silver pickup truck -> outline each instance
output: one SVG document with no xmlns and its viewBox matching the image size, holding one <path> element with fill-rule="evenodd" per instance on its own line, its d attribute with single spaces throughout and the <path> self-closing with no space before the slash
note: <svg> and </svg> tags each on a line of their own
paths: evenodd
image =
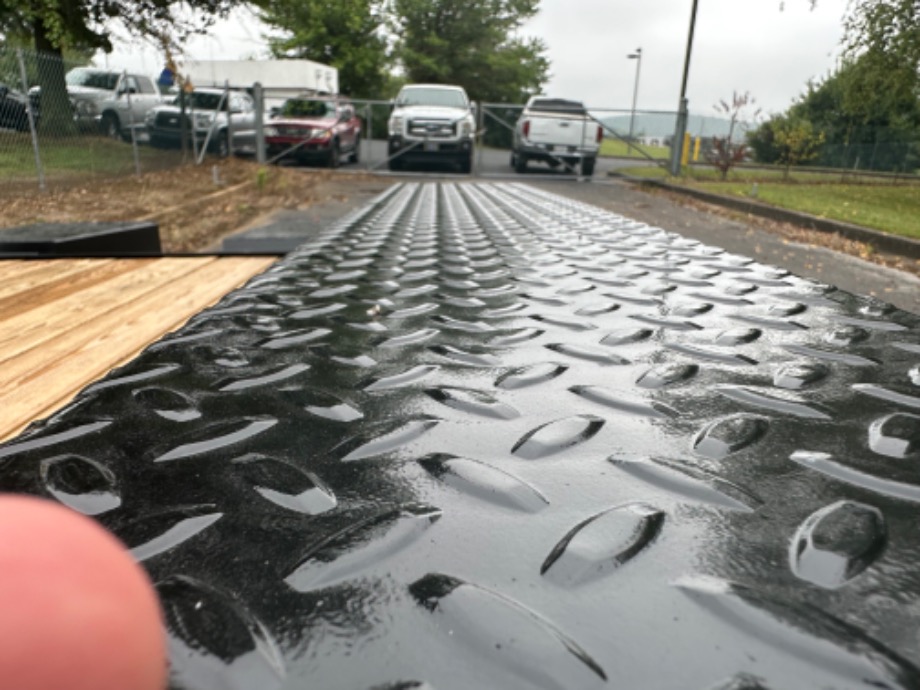
<svg viewBox="0 0 920 690">
<path fill-rule="evenodd" d="M 592 176 L 603 135 L 603 127 L 591 117 L 582 102 L 537 96 L 528 101 L 515 127 L 511 160 L 511 166 L 519 173 L 526 172 L 529 160 L 546 163 L 553 168 L 563 165 L 568 169 L 575 169 L 580 163 L 581 175 Z"/>
</svg>

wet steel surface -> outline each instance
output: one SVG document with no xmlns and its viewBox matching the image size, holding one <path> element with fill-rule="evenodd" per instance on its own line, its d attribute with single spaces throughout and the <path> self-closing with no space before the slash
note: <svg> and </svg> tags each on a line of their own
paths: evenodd
<svg viewBox="0 0 920 690">
<path fill-rule="evenodd" d="M 170 631 L 173 684 L 178 688 L 920 688 L 920 541 L 916 527 L 920 491 L 920 317 L 565 198 L 517 184 L 404 184 L 384 193 L 84 392 L 69 407 L 0 448 L 0 488 L 48 496 L 94 517 L 119 535 L 156 580 Z"/>
</svg>

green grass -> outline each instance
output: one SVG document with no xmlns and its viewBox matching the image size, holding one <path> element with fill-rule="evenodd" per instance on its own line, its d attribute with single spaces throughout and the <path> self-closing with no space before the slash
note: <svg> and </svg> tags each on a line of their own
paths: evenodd
<svg viewBox="0 0 920 690">
<path fill-rule="evenodd" d="M 45 138 L 39 140 L 39 152 L 45 175 L 49 177 L 73 177 L 134 171 L 133 147 L 127 143 L 96 136 L 76 136 L 64 138 Z M 0 179 L 36 178 L 35 160 L 30 136 L 26 134 L 0 133 Z M 146 145 L 138 145 L 138 151 L 142 171 L 163 167 L 164 160 L 174 161 L 181 154 L 177 151 L 154 149 Z"/>
<path fill-rule="evenodd" d="M 620 157 L 645 158 L 643 154 L 636 150 L 637 148 L 652 158 L 658 160 L 668 160 L 671 151 L 665 147 L 657 147 L 641 145 L 630 147 L 624 141 L 613 138 L 605 138 L 601 144 L 599 155 L 603 156 Z"/>
<path fill-rule="evenodd" d="M 850 223 L 894 234 L 920 239 L 920 187 L 916 184 L 894 184 L 890 181 L 857 184 L 841 183 L 839 174 L 796 171 L 784 182 L 781 171 L 759 170 L 736 170 L 731 172 L 727 182 L 720 182 L 718 172 L 711 169 L 694 168 L 681 178 L 671 178 L 665 168 L 650 166 L 623 170 L 631 176 L 665 180 L 673 184 L 687 185 L 705 191 L 728 196 L 753 198 L 754 183 L 757 184 L 756 199 L 768 204 L 821 217 Z"/>
<path fill-rule="evenodd" d="M 894 234 L 920 239 L 920 191 L 915 185 L 867 184 L 793 184 L 770 183 L 758 184 L 757 199 L 768 204 L 811 214 L 819 217 L 852 223 Z M 751 196 L 752 185 L 748 183 L 727 182 L 701 185 L 703 189 L 730 196 Z"/>
</svg>

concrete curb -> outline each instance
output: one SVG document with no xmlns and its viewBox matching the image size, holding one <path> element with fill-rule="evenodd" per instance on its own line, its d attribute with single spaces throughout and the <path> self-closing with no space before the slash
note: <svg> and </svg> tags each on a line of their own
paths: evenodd
<svg viewBox="0 0 920 690">
<path fill-rule="evenodd" d="M 607 174 L 613 177 L 618 177 L 640 186 L 657 188 L 691 197 L 706 202 L 780 222 L 789 223 L 820 232 L 835 233 L 849 239 L 869 243 L 878 250 L 914 259 L 920 259 L 920 241 L 885 233 L 853 224 L 822 218 L 804 213 L 787 210 L 749 199 L 731 197 L 675 185 L 660 181 L 638 178 L 612 171 Z"/>
</svg>

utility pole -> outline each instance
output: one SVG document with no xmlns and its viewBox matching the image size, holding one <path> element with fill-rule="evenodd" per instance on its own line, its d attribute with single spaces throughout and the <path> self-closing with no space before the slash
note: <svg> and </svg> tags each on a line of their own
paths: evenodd
<svg viewBox="0 0 920 690">
<path fill-rule="evenodd" d="M 638 90 L 640 74 L 642 54 L 642 48 L 638 47 L 634 53 L 627 55 L 628 59 L 637 61 L 636 66 L 636 71 L 634 85 L 634 89 L 630 122 L 628 144 L 628 149 L 631 153 L 633 142 L 634 126 L 634 122 L 636 111 Z"/>
<path fill-rule="evenodd" d="M 680 174 L 683 141 L 686 131 L 688 115 L 688 105 L 686 95 L 688 76 L 696 19 L 698 0 L 693 0 L 690 25 L 687 43 L 680 96 L 676 126 L 671 148 L 670 169 L 671 175 L 676 176 Z"/>
</svg>

